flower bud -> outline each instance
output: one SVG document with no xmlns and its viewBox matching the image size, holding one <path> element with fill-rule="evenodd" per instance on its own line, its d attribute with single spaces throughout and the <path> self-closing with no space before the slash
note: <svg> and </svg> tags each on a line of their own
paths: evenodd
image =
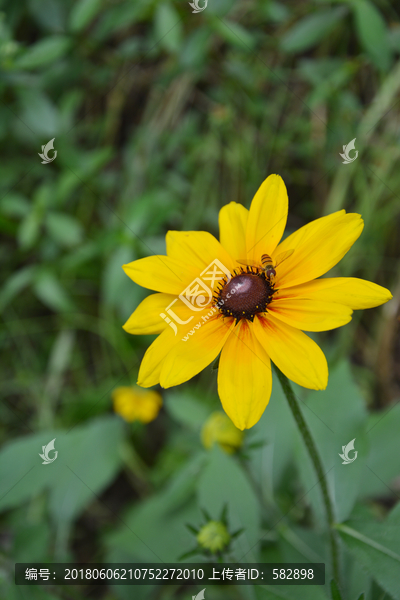
<svg viewBox="0 0 400 600">
<path fill-rule="evenodd" d="M 235 427 L 235 426 L 226 414 L 220 411 L 217 411 L 212 413 L 204 425 L 201 432 L 201 438 L 203 445 L 206 449 L 210 449 L 216 442 L 227 453 L 231 454 L 241 447 L 243 440 L 243 432 Z"/>
<path fill-rule="evenodd" d="M 113 391 L 112 396 L 115 412 L 128 422 L 139 421 L 143 423 L 148 423 L 154 420 L 157 416 L 162 405 L 162 399 L 160 394 L 154 391 L 150 391 L 144 390 L 138 386 L 133 387 L 118 387 Z"/>
<path fill-rule="evenodd" d="M 216 553 L 223 550 L 230 542 L 230 536 L 226 527 L 221 521 L 210 521 L 202 527 L 197 535 L 198 544 L 203 548 L 213 553 Z"/>
</svg>

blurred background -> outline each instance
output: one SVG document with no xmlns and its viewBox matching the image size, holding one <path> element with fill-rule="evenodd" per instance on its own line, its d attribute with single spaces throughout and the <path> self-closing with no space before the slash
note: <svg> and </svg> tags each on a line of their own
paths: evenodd
<svg viewBox="0 0 400 600">
<path fill-rule="evenodd" d="M 0 515 L 0 597 L 5 600 L 37 600 L 99 598 L 107 600 L 189 598 L 200 590 L 186 587 L 16 587 L 14 583 L 14 562 L 176 561 L 194 549 L 193 561 L 211 560 L 213 549 L 197 534 L 208 521 L 220 521 L 225 528 L 219 555 L 225 561 L 326 562 L 329 576 L 329 550 L 324 529 L 324 515 L 313 472 L 277 381 L 263 419 L 242 437 L 222 416 L 212 367 L 180 387 L 139 397 L 135 384 L 141 359 L 154 336 L 129 336 L 121 327 L 147 293 L 123 273 L 121 265 L 145 256 L 164 253 L 167 230 L 206 230 L 218 236 L 218 210 L 231 200 L 247 206 L 267 174 L 281 174 L 289 192 L 288 233 L 311 220 L 340 209 L 361 213 L 366 223 L 362 236 L 331 275 L 363 277 L 389 288 L 395 298 L 385 306 L 355 313 L 351 323 L 337 331 L 313 335 L 329 358 L 330 382 L 325 393 L 295 388 L 327 469 L 338 522 L 352 520 L 352 528 L 391 550 L 386 554 L 352 536 L 341 533 L 343 600 L 400 599 L 400 511 L 396 503 L 400 496 L 400 343 L 399 339 L 400 265 L 400 28 L 398 3 L 387 0 L 300 1 L 213 0 L 198 14 L 183 0 L 1 0 L 0 5 L 0 133 L 3 151 L 0 169 L 1 290 Z M 207 587 L 210 599 L 323 600 L 332 597 L 328 584 L 323 588 L 266 587 Z M 350 466 L 342 466 L 338 453 L 354 437 L 359 458 Z M 38 455 L 54 437 L 58 459 L 44 467 Z M 346 165 L 338 154 L 354 138 L 358 159 Z M 52 138 L 57 158 L 43 165 L 38 155 Z M 134 407 L 153 402 L 158 406 L 144 419 Z"/>
</svg>

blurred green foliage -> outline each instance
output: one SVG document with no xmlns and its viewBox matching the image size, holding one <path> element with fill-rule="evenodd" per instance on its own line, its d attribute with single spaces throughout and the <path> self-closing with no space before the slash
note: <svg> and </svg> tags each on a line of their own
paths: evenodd
<svg viewBox="0 0 400 600">
<path fill-rule="evenodd" d="M 400 599 L 399 505 L 400 446 L 399 375 L 399 273 L 400 41 L 399 6 L 387 0 L 300 1 L 212 0 L 201 14 L 193 14 L 187 2 L 162 0 L 3 0 L 0 4 L 0 133 L 4 150 L 0 168 L 1 343 L 0 464 L 0 597 L 15 600 L 98 597 L 115 600 L 133 597 L 130 587 L 80 589 L 16 588 L 13 583 L 13 564 L 22 561 L 173 561 L 193 547 L 193 537 L 184 524 L 202 525 L 202 508 L 216 519 L 227 502 L 229 531 L 244 528 L 231 547 L 231 560 L 327 562 L 326 588 L 307 587 L 307 600 L 346 599 Z M 217 447 L 205 452 L 200 443 L 200 430 L 207 417 L 220 406 L 216 391 L 216 373 L 210 368 L 185 386 L 164 393 L 165 409 L 149 426 L 129 426 L 111 412 L 111 390 L 135 382 L 141 358 L 152 337 L 130 337 L 120 327 L 147 293 L 124 276 L 121 265 L 141 257 L 165 252 L 164 236 L 168 229 L 205 229 L 217 235 L 218 209 L 231 200 L 248 205 L 261 182 L 270 173 L 280 173 L 288 187 L 290 202 L 289 231 L 314 218 L 343 208 L 363 214 L 364 234 L 333 273 L 370 279 L 391 289 L 395 299 L 383 308 L 357 313 L 349 326 L 319 337 L 333 371 L 327 391 L 309 393 L 296 389 L 328 474 L 341 540 L 342 591 L 330 585 L 329 551 L 315 476 L 277 381 L 262 421 L 247 433 L 243 451 L 230 457 Z M 301 587 L 229 587 L 229 598 L 299 600 L 305 597 Z M 191 589 L 135 587 L 135 600 L 189 597 Z M 38 452 L 54 437 L 60 455 L 54 463 L 42 467 Z M 358 461 L 342 467 L 338 451 L 355 436 Z M 355 137 L 359 157 L 350 165 L 341 164 L 342 147 Z M 51 164 L 41 164 L 41 147 L 53 138 L 57 157 Z M 215 586 L 208 593 L 215 599 L 227 598 L 226 591 Z"/>
</svg>

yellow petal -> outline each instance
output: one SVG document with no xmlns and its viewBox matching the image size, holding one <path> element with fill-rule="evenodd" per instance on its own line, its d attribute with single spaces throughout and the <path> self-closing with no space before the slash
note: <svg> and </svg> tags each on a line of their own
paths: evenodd
<svg viewBox="0 0 400 600">
<path fill-rule="evenodd" d="M 198 275 L 198 270 L 193 266 L 187 264 L 181 260 L 162 255 L 156 255 L 134 261 L 123 266 L 124 271 L 134 282 L 143 287 L 160 292 L 170 294 L 179 295 Z"/>
<path fill-rule="evenodd" d="M 232 257 L 236 259 L 247 259 L 246 242 L 246 230 L 249 212 L 243 205 L 234 202 L 230 202 L 221 209 L 219 213 L 220 242 L 230 255 Z"/>
<path fill-rule="evenodd" d="M 205 321 L 201 317 L 197 320 L 193 328 L 187 331 L 187 340 L 183 341 L 182 336 L 179 337 L 179 341 L 169 353 L 163 364 L 160 381 L 162 387 L 166 388 L 180 384 L 190 379 L 201 371 L 211 363 L 218 355 L 229 333 L 234 326 L 234 319 L 228 319 L 224 320 L 219 314 Z"/>
<path fill-rule="evenodd" d="M 393 297 L 389 290 L 372 282 L 356 278 L 350 278 L 341 277 L 337 278 L 325 278 L 312 281 L 293 287 L 286 288 L 280 291 L 275 294 L 278 299 L 281 295 L 287 298 L 306 298 L 313 299 L 324 302 L 336 302 L 352 308 L 353 310 L 370 308 L 378 306 L 388 301 Z"/>
<path fill-rule="evenodd" d="M 124 330 L 131 334 L 141 335 L 161 333 L 167 327 L 167 323 L 161 314 L 165 314 L 165 310 L 175 298 L 175 296 L 162 293 L 157 293 L 149 296 L 142 301 L 123 326 Z"/>
<path fill-rule="evenodd" d="M 196 269 L 196 277 L 200 277 L 205 268 L 212 264 L 216 260 L 223 264 L 228 272 L 231 272 L 234 267 L 234 263 L 230 255 L 213 235 L 207 232 L 199 231 L 179 232 L 181 231 L 169 231 L 166 236 L 167 255 L 174 259 L 183 261 Z"/>
<path fill-rule="evenodd" d="M 167 327 L 154 341 L 147 350 L 143 358 L 139 371 L 137 384 L 144 388 L 152 387 L 160 382 L 160 377 L 163 361 L 172 348 L 179 342 L 180 338 L 176 336 L 170 327 Z"/>
<path fill-rule="evenodd" d="M 298 298 L 278 298 L 274 299 L 268 307 L 268 314 L 272 314 L 275 317 L 293 327 L 307 331 L 325 331 L 337 328 L 346 324 L 351 320 L 352 310 L 347 306 L 332 302 L 314 300 Z"/>
<path fill-rule="evenodd" d="M 360 215 L 353 213 L 347 214 L 342 210 L 327 216 L 314 220 L 286 238 L 277 248 L 273 255 L 274 259 L 281 253 L 288 250 L 294 250 L 293 254 L 276 267 L 276 287 L 280 289 L 293 286 L 315 279 L 328 271 L 340 261 L 360 235 L 364 225 Z"/>
<path fill-rule="evenodd" d="M 270 360 L 266 352 L 255 337 L 252 327 L 247 321 L 243 320 L 233 330 L 222 349 L 218 372 L 218 391 L 224 410 L 238 429 L 250 428 L 258 422 L 269 401 L 272 387 L 272 380 Z"/>
<path fill-rule="evenodd" d="M 246 234 L 247 258 L 252 261 L 260 261 L 261 256 L 265 253 L 271 255 L 282 237 L 286 224 L 288 209 L 288 199 L 286 187 L 281 177 L 277 175 L 270 175 L 262 184 L 253 199 L 250 208 Z"/>
<path fill-rule="evenodd" d="M 277 367 L 291 380 L 304 387 L 312 389 L 325 389 L 328 381 L 328 368 L 326 359 L 322 351 L 316 343 L 303 332 L 280 321 L 268 313 L 266 318 L 255 318 L 253 325 L 255 334 L 263 347 Z"/>
<path fill-rule="evenodd" d="M 139 372 L 138 384 L 142 387 L 150 387 L 160 382 L 160 378 L 163 362 L 169 352 L 179 343 L 187 349 L 188 343 L 181 340 L 187 336 L 191 339 L 190 331 L 197 332 L 196 324 L 207 322 L 220 313 L 210 305 L 200 310 L 194 310 L 186 305 L 179 298 L 174 300 L 170 309 L 162 313 L 169 318 L 170 322 L 164 330 L 151 345 L 144 356 Z"/>
</svg>

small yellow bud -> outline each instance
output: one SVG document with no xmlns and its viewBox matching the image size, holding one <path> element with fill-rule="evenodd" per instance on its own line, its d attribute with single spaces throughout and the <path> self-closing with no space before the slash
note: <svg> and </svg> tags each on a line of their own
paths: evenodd
<svg viewBox="0 0 400 600">
<path fill-rule="evenodd" d="M 204 425 L 201 432 L 201 438 L 203 445 L 206 449 L 210 449 L 216 442 L 226 453 L 230 454 L 242 446 L 244 433 L 235 427 L 235 426 L 226 414 L 220 411 L 217 411 L 212 413 Z"/>
<path fill-rule="evenodd" d="M 198 544 L 203 548 L 215 553 L 224 549 L 230 543 L 230 536 L 226 527 L 222 522 L 214 521 L 210 521 L 202 527 L 197 535 Z"/>
<path fill-rule="evenodd" d="M 137 420 L 143 423 L 148 423 L 154 420 L 157 416 L 162 405 L 162 399 L 160 394 L 154 391 L 146 391 L 138 386 L 132 387 L 119 387 L 114 390 L 112 394 L 113 403 L 115 412 L 128 422 L 132 422 Z"/>
</svg>

